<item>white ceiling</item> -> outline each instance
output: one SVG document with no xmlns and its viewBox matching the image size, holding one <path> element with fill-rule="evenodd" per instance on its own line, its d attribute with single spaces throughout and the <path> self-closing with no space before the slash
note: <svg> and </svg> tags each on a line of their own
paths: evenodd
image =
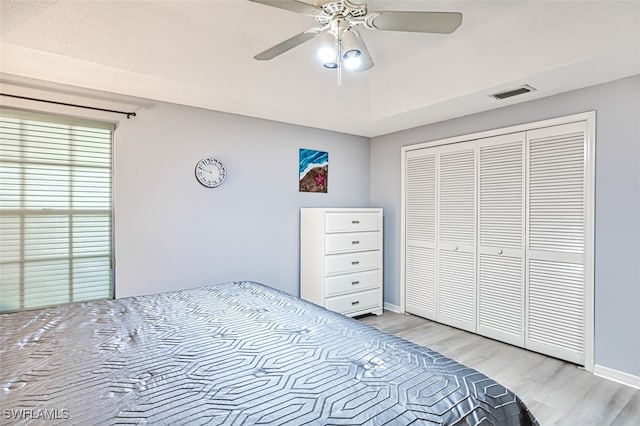
<svg viewBox="0 0 640 426">
<path fill-rule="evenodd" d="M 621 78 L 640 73 L 640 0 L 614 1 L 460 1 L 368 0 L 369 10 L 461 11 L 464 15 L 462 26 L 451 35 L 438 35 L 361 30 L 377 66 L 364 73 L 344 75 L 342 88 L 336 85 L 336 72 L 323 69 L 316 59 L 317 40 L 310 41 L 270 61 L 255 61 L 253 55 L 315 25 L 313 18 L 243 0 L 171 1 L 150 0 L 54 1 L 0 0 L 1 69 L 3 73 L 94 89 L 367 136 L 375 136 Z M 510 100 L 496 101 L 487 95 L 526 83 L 539 90 Z M 319 5 L 327 0 L 306 0 Z"/>
</svg>

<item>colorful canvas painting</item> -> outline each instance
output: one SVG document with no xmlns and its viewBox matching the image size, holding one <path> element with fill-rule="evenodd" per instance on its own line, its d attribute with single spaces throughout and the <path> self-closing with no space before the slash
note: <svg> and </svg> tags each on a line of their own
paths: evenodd
<svg viewBox="0 0 640 426">
<path fill-rule="evenodd" d="M 319 151 L 308 149 L 300 149 L 299 158 L 299 192 L 316 192 L 327 193 L 328 183 L 328 152 Z"/>
</svg>

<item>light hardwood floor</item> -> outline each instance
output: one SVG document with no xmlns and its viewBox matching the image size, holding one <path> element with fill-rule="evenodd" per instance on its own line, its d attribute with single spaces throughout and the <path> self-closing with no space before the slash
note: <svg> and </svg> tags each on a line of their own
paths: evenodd
<svg viewBox="0 0 640 426">
<path fill-rule="evenodd" d="M 515 392 L 526 403 L 541 425 L 576 426 L 595 425 L 640 426 L 640 390 L 595 376 L 572 364 L 417 317 L 385 311 L 383 316 L 367 316 L 359 319 L 381 330 L 435 350 L 452 359 L 480 371 Z"/>
</svg>

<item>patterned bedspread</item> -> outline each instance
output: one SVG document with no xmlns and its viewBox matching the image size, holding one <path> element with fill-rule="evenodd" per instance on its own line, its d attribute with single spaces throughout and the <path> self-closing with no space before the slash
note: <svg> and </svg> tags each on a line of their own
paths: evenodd
<svg viewBox="0 0 640 426">
<path fill-rule="evenodd" d="M 344 425 L 463 424 L 528 425 L 537 424 L 525 406 L 512 392 L 484 375 L 428 349 L 381 332 L 365 324 L 328 311 L 271 288 L 253 282 L 236 282 L 156 295 L 69 305 L 34 311 L 0 315 L 0 423 L 9 424 L 36 422 L 83 424 L 221 424 L 228 425 L 291 424 Z"/>
</svg>

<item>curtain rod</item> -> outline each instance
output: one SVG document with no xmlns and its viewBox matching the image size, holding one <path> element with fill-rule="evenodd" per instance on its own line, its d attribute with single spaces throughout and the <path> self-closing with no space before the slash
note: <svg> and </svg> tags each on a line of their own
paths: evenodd
<svg viewBox="0 0 640 426">
<path fill-rule="evenodd" d="M 131 116 L 135 117 L 137 115 L 136 112 L 131 112 L 123 111 L 101 108 L 82 105 L 41 99 L 22 96 L 9 94 L 5 93 L 0 93 L 1 96 L 4 96 L 21 99 L 49 103 L 59 105 L 75 107 L 106 112 L 108 112 L 126 115 L 128 120 Z"/>
</svg>

